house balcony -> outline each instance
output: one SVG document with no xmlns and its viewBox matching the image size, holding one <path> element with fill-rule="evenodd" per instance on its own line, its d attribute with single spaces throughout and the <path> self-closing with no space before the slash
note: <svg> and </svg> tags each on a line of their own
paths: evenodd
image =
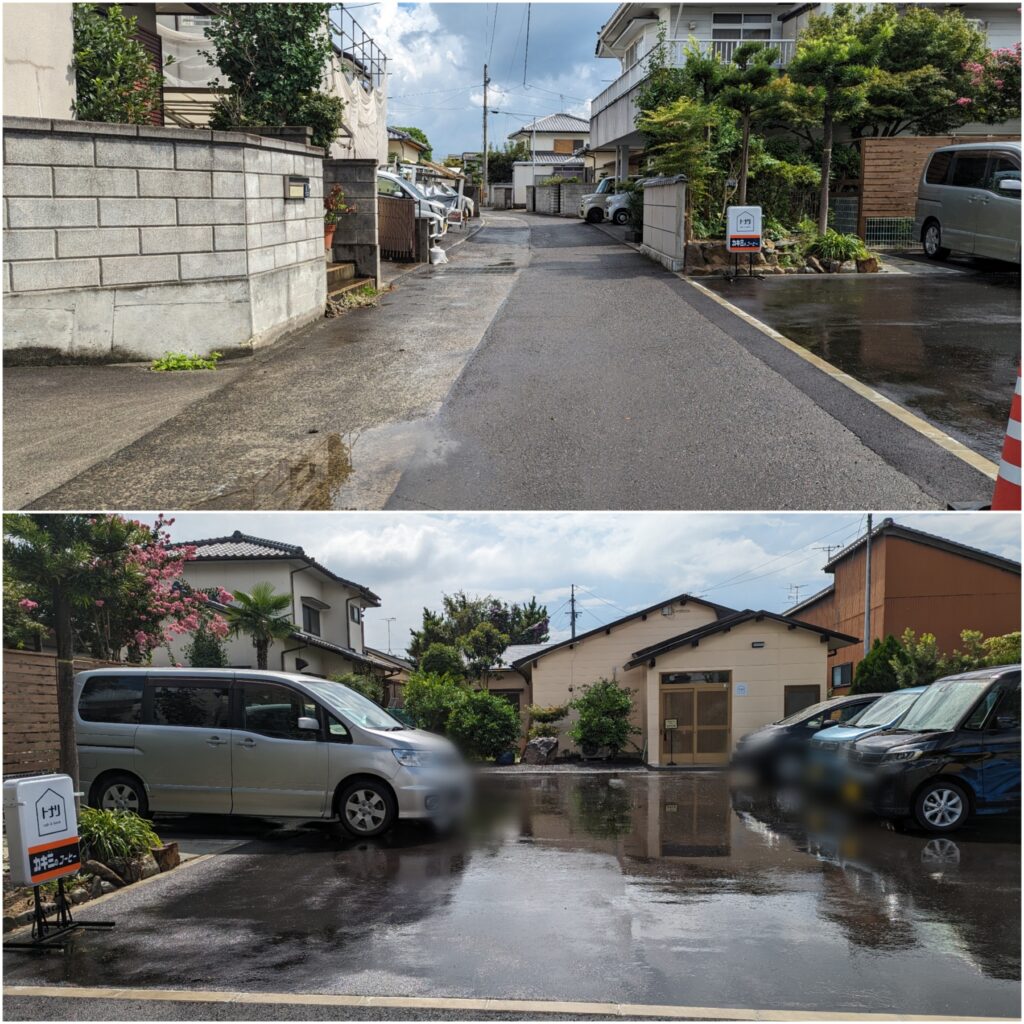
<svg viewBox="0 0 1024 1024">
<path fill-rule="evenodd" d="M 640 139 L 634 123 L 637 112 L 633 98 L 634 91 L 648 78 L 650 51 L 593 99 L 591 107 L 591 149 L 599 149 L 622 145 L 640 145 Z M 737 39 L 722 40 L 686 38 L 665 40 L 668 66 L 681 67 L 686 63 L 687 51 L 695 45 L 702 54 L 713 55 L 725 63 L 731 63 L 738 47 L 749 42 L 760 42 L 778 51 L 777 66 L 784 67 L 793 59 L 796 39 L 741 40 Z"/>
</svg>

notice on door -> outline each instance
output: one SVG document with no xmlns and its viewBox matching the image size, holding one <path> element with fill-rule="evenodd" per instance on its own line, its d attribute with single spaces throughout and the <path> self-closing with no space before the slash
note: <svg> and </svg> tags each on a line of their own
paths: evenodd
<svg viewBox="0 0 1024 1024">
<path fill-rule="evenodd" d="M 675 729 L 678 727 L 677 720 L 673 718 L 671 719 L 664 719 L 664 729 L 669 730 Z"/>
</svg>

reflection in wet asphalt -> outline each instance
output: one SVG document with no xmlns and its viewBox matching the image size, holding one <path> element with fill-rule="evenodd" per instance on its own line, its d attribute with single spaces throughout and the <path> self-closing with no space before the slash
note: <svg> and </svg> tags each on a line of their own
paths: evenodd
<svg viewBox="0 0 1024 1024">
<path fill-rule="evenodd" d="M 770 802 L 732 791 L 723 773 L 662 774 L 490 777 L 472 827 L 461 835 L 441 839 L 425 828 L 405 825 L 378 842 L 344 842 L 332 826 L 261 832 L 258 838 L 81 914 L 119 920 L 114 933 L 82 933 L 66 954 L 5 962 L 8 984 L 57 984 L 589 1000 L 723 1007 L 1017 1016 L 1020 997 L 1020 822 L 989 821 L 949 839 L 891 832 L 875 825 L 841 836 L 808 828 Z M 210 819 L 211 833 L 232 834 L 229 819 Z M 193 819 L 183 834 L 203 832 Z"/>
<path fill-rule="evenodd" d="M 1008 417 L 1020 351 L 1021 294 L 1019 273 L 950 273 L 939 276 L 892 275 L 883 277 L 846 275 L 822 278 L 799 275 L 756 281 L 713 279 L 703 283 L 764 323 L 934 424 L 987 458 L 998 461 Z"/>
</svg>

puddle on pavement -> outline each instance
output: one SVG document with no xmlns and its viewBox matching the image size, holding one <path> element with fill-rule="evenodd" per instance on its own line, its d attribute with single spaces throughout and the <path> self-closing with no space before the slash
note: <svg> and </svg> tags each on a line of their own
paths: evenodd
<svg viewBox="0 0 1024 1024">
<path fill-rule="evenodd" d="M 196 508 L 257 510 L 290 509 L 315 510 L 383 508 L 407 465 L 414 463 L 420 466 L 438 464 L 450 457 L 457 444 L 441 435 L 433 418 L 387 424 L 356 432 L 327 434 L 304 446 L 297 454 L 280 459 L 264 475 L 251 476 L 199 504 Z"/>
</svg>

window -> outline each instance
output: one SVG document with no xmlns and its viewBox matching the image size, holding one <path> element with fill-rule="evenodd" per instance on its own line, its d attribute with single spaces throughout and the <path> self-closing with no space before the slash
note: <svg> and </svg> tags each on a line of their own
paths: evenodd
<svg viewBox="0 0 1024 1024">
<path fill-rule="evenodd" d="M 352 742 L 352 737 L 347 727 L 335 717 L 327 712 L 328 731 L 329 737 L 332 741 L 350 743 Z"/>
<path fill-rule="evenodd" d="M 816 685 L 793 685 L 784 687 L 784 713 L 785 719 L 793 716 L 815 704 L 820 700 L 820 687 Z"/>
<path fill-rule="evenodd" d="M 998 700 L 1001 692 L 994 688 L 987 693 L 963 724 L 963 728 L 975 730 L 983 727 L 990 712 Z"/>
<path fill-rule="evenodd" d="M 377 184 L 377 188 L 378 194 L 400 197 L 405 197 L 404 191 L 399 184 L 388 178 L 378 177 Z"/>
<path fill-rule="evenodd" d="M 947 180 L 948 174 L 953 158 L 953 153 L 947 151 L 934 154 L 929 164 L 926 174 L 925 181 L 929 184 L 945 184 Z"/>
<path fill-rule="evenodd" d="M 285 686 L 271 683 L 266 684 L 246 683 L 242 686 L 242 729 L 278 739 L 315 740 L 319 737 L 316 732 L 298 729 L 298 719 L 302 717 L 319 718 L 318 706 L 312 699 Z"/>
<path fill-rule="evenodd" d="M 759 13 L 715 13 L 713 17 L 712 39 L 723 41 L 736 40 L 769 40 L 771 36 L 771 14 Z"/>
<path fill-rule="evenodd" d="M 141 720 L 142 697 L 145 677 L 96 676 L 91 678 L 85 683 L 79 699 L 79 714 L 82 719 L 89 722 L 138 724 Z"/>
<path fill-rule="evenodd" d="M 846 686 L 852 684 L 853 667 L 852 663 L 843 664 L 832 666 L 831 675 L 832 687 Z"/>
<path fill-rule="evenodd" d="M 521 697 L 522 691 L 516 690 L 493 690 L 492 693 L 504 699 L 514 707 L 518 713 L 521 709 Z"/>
<path fill-rule="evenodd" d="M 177 685 L 156 684 L 153 689 L 151 721 L 155 725 L 203 728 L 226 728 L 229 722 L 229 686 Z"/>
<path fill-rule="evenodd" d="M 359 606 L 352 605 L 350 608 L 350 618 L 353 623 L 360 623 L 362 620 L 362 610 Z"/>
<path fill-rule="evenodd" d="M 320 610 L 304 604 L 302 607 L 303 631 L 316 636 L 321 636 L 320 614 Z"/>
<path fill-rule="evenodd" d="M 1012 692 L 1006 693 L 997 708 L 993 720 L 989 723 L 989 727 L 999 730 L 1019 729 L 1021 720 L 1021 694 L 1019 684 Z"/>
<path fill-rule="evenodd" d="M 950 184 L 960 187 L 980 188 L 984 186 L 986 169 L 988 161 L 988 152 L 979 153 L 960 153 L 955 156 Z"/>
<path fill-rule="evenodd" d="M 1020 192 L 1003 192 L 1000 187 L 1000 182 L 1007 180 L 1021 180 L 1021 172 L 1018 162 L 1008 155 L 994 154 L 990 162 L 986 175 L 985 187 L 991 191 L 1012 198 L 1020 198 Z"/>
<path fill-rule="evenodd" d="M 696 672 L 683 672 L 663 674 L 661 678 L 662 684 L 721 683 L 729 683 L 731 679 L 731 671 L 698 671 Z"/>
</svg>

